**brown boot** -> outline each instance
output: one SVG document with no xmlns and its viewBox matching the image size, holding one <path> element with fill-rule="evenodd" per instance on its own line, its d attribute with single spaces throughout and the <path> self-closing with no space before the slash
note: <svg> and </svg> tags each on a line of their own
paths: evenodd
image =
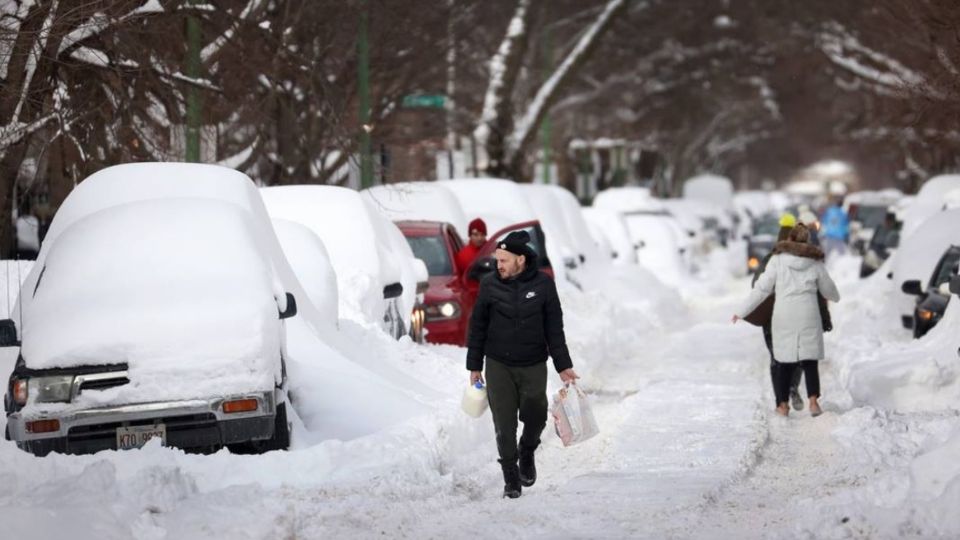
<svg viewBox="0 0 960 540">
<path fill-rule="evenodd" d="M 823 412 L 819 404 L 818 399 L 819 396 L 810 396 L 809 399 L 809 405 L 811 416 L 815 417 L 820 416 Z"/>
</svg>

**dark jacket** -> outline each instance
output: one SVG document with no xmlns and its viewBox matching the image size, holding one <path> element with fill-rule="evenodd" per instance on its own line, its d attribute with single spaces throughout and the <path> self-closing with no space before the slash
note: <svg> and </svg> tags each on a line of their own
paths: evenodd
<svg viewBox="0 0 960 540">
<path fill-rule="evenodd" d="M 467 370 L 482 371 L 484 355 L 510 366 L 528 366 L 546 361 L 550 355 L 558 372 L 573 366 L 565 340 L 561 307 L 554 279 L 538 270 L 535 257 L 528 257 L 526 269 L 517 277 L 506 280 L 501 279 L 498 272 L 493 272 L 481 281 L 479 292 L 472 314 L 467 342 Z"/>
</svg>

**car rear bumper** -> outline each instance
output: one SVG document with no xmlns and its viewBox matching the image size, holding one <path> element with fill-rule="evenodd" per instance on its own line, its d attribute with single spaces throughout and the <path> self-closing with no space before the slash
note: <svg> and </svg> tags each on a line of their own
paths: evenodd
<svg viewBox="0 0 960 540">
<path fill-rule="evenodd" d="M 273 436 L 277 401 L 274 391 L 222 398 L 202 399 L 137 404 L 71 411 L 64 414 L 51 413 L 26 416 L 18 411 L 7 416 L 8 435 L 19 447 L 36 455 L 44 455 L 52 451 L 61 453 L 76 454 L 90 453 L 117 448 L 117 428 L 161 424 L 166 426 L 165 445 L 186 449 L 213 449 L 229 444 L 268 439 Z M 235 399 L 256 399 L 259 405 L 255 411 L 236 413 L 224 413 L 222 403 Z M 60 421 L 60 429 L 55 432 L 34 434 L 27 431 L 27 421 L 55 419 Z"/>
</svg>

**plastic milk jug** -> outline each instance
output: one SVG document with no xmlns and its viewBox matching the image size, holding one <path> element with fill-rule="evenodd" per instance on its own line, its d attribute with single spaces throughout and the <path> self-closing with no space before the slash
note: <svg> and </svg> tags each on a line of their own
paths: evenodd
<svg viewBox="0 0 960 540">
<path fill-rule="evenodd" d="M 484 413 L 488 406 L 487 393 L 483 383 L 478 381 L 474 385 L 466 387 L 462 400 L 462 410 L 471 417 L 478 418 Z"/>
</svg>

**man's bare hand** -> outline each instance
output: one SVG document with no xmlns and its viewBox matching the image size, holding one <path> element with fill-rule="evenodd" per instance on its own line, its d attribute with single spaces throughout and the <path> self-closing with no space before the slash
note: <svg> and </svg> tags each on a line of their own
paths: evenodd
<svg viewBox="0 0 960 540">
<path fill-rule="evenodd" d="M 485 382 L 481 371 L 470 371 L 470 382 L 471 386 L 472 386 L 479 382 L 485 385 Z"/>
<path fill-rule="evenodd" d="M 736 324 L 740 319 L 740 318 L 738 315 L 734 314 L 731 319 L 732 324 Z"/>
<path fill-rule="evenodd" d="M 574 383 L 579 377 L 573 369 L 574 368 L 568 368 L 558 373 L 563 383 L 566 384 Z"/>
</svg>

